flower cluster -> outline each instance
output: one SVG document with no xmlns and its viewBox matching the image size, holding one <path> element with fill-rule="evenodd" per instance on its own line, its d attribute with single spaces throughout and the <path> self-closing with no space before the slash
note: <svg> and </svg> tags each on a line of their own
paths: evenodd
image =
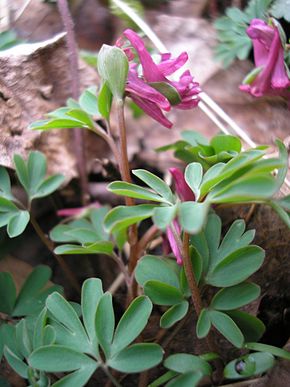
<svg viewBox="0 0 290 387">
<path fill-rule="evenodd" d="M 123 37 L 117 40 L 116 45 L 124 50 L 130 62 L 129 69 L 128 78 L 126 86 L 126 92 L 139 107 L 150 116 L 167 128 L 172 128 L 172 123 L 164 116 L 163 111 L 169 112 L 172 105 L 179 109 L 190 109 L 198 105 L 199 99 L 198 95 L 200 91 L 199 84 L 194 82 L 189 70 L 183 72 L 178 81 L 171 80 L 167 78 L 173 74 L 185 64 L 189 57 L 186 52 L 181 53 L 177 58 L 172 58 L 170 53 L 161 54 L 161 58 L 160 63 L 155 63 L 146 48 L 141 38 L 132 29 L 128 29 L 123 32 Z M 130 47 L 127 47 L 124 37 L 129 41 Z M 132 49 L 136 51 L 137 57 L 133 53 Z"/>
<path fill-rule="evenodd" d="M 270 24 L 265 23 L 263 20 L 257 19 L 253 19 L 247 31 L 247 33 L 253 42 L 254 53 L 254 57 L 256 69 L 245 79 L 244 84 L 240 86 L 240 89 L 247 92 L 256 97 L 260 97 L 264 95 L 278 95 L 284 97 L 290 102 L 290 82 L 289 71 L 284 61 L 284 55 L 285 45 L 281 36 L 277 22 L 271 19 Z"/>
</svg>

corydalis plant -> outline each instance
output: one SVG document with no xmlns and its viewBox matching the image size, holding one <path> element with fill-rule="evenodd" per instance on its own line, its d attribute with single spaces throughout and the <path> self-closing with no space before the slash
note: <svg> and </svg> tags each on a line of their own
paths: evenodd
<svg viewBox="0 0 290 387">
<path fill-rule="evenodd" d="M 266 95 L 276 95 L 284 97 L 290 102 L 290 94 L 289 90 L 290 84 L 290 73 L 284 58 L 284 54 L 287 48 L 284 32 L 279 24 L 276 20 L 272 19 L 267 23 L 259 19 L 253 19 L 247 31 L 248 36 L 252 39 L 254 51 L 255 64 L 256 68 L 248 75 L 244 81 L 244 84 L 240 86 L 240 89 L 249 93 L 255 97 L 260 97 Z"/>
<path fill-rule="evenodd" d="M 162 111 L 169 111 L 172 105 L 179 109 L 190 109 L 197 106 L 199 100 L 198 95 L 200 89 L 197 82 L 193 82 L 193 78 L 188 70 L 184 71 L 178 81 L 170 80 L 167 76 L 171 76 L 187 62 L 188 56 L 186 52 L 182 52 L 177 58 L 172 58 L 170 53 L 160 54 L 160 63 L 155 63 L 147 50 L 143 41 L 133 30 L 128 29 L 123 32 L 123 37 L 118 40 L 116 45 L 124 50 L 130 62 L 129 66 L 128 77 L 125 89 L 127 95 L 131 97 L 136 104 L 149 115 L 164 126 L 169 128 L 173 125 L 164 115 Z M 129 47 L 124 40 L 125 37 L 129 42 Z M 132 52 L 134 50 L 137 55 Z"/>
</svg>

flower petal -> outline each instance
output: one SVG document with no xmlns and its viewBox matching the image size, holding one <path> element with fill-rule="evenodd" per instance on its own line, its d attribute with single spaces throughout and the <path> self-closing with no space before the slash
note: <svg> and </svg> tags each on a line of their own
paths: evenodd
<svg viewBox="0 0 290 387">
<path fill-rule="evenodd" d="M 173 253 L 175 256 L 177 260 L 177 264 L 182 265 L 183 260 L 182 259 L 182 254 L 177 243 L 173 232 L 171 228 L 172 227 L 174 227 L 177 233 L 180 234 L 180 227 L 178 223 L 179 222 L 174 221 L 172 226 L 171 227 L 167 227 L 166 232 L 167 237 L 171 248 Z"/>
<path fill-rule="evenodd" d="M 133 72 L 129 70 L 128 78 L 128 82 L 126 86 L 126 91 L 131 94 L 135 94 L 144 100 L 148 100 L 152 102 L 157 104 L 161 109 L 168 111 L 170 110 L 171 106 L 169 102 L 165 96 L 164 96 L 154 88 L 149 85 L 141 79 Z"/>
<path fill-rule="evenodd" d="M 133 94 L 130 94 L 130 96 L 135 103 L 146 113 L 162 125 L 168 128 L 171 128 L 173 124 L 166 118 L 162 112 L 162 111 L 157 105 L 157 104 Z"/>
<path fill-rule="evenodd" d="M 187 184 L 185 180 L 183 172 L 178 168 L 174 167 L 175 168 L 170 168 L 169 171 L 171 174 L 173 178 L 175 185 L 175 189 L 178 195 L 182 201 L 194 201 L 195 197 L 192 191 L 188 185 Z"/>
<path fill-rule="evenodd" d="M 173 74 L 175 72 L 180 68 L 186 63 L 188 59 L 188 55 L 186 52 L 182 52 L 177 58 L 171 58 L 171 54 L 163 54 L 161 57 L 161 62 L 157 65 L 160 72 L 161 71 L 162 72 L 164 76 Z"/>
<path fill-rule="evenodd" d="M 143 41 L 132 29 L 128 29 L 123 32 L 124 36 L 125 35 L 137 52 L 141 63 L 143 68 L 143 73 L 144 77 L 147 82 L 161 82 L 167 80 L 164 76 L 161 71 L 159 71 L 158 67 L 154 62 L 150 54 L 147 50 Z"/>
</svg>

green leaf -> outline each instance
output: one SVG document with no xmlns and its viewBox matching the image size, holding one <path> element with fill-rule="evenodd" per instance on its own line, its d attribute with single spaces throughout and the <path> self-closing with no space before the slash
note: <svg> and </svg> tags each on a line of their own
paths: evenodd
<svg viewBox="0 0 290 387">
<path fill-rule="evenodd" d="M 189 354 L 180 353 L 169 356 L 164 362 L 164 366 L 168 369 L 180 373 L 184 373 L 200 371 L 204 376 L 208 376 L 212 374 L 212 369 L 210 365 L 204 360 L 198 356 L 196 356 Z"/>
<path fill-rule="evenodd" d="M 249 283 L 245 282 L 234 286 L 222 289 L 217 293 L 215 295 L 211 302 L 211 308 L 222 310 L 230 310 L 242 307 L 242 306 L 246 305 L 256 299 L 260 294 L 260 287 L 253 283 Z"/>
<path fill-rule="evenodd" d="M 16 340 L 19 350 L 23 357 L 27 358 L 32 351 L 32 344 L 30 336 L 28 332 L 26 320 L 22 319 L 17 323 L 16 328 Z"/>
<path fill-rule="evenodd" d="M 218 331 L 230 342 L 235 346 L 238 348 L 242 348 L 242 347 L 244 343 L 244 337 L 241 331 L 234 321 L 226 314 L 218 311 L 212 310 L 211 310 L 207 313 L 209 313 L 209 317 L 211 322 Z"/>
<path fill-rule="evenodd" d="M 139 169 L 137 170 L 133 170 L 132 173 L 145 183 L 157 193 L 164 198 L 166 202 L 171 203 L 173 203 L 173 195 L 171 190 L 169 186 L 161 179 L 159 177 L 148 171 L 143 169 Z"/>
<path fill-rule="evenodd" d="M 19 210 L 14 216 L 10 217 L 7 228 L 7 232 L 10 238 L 13 238 L 18 236 L 22 234 L 26 228 L 28 223 L 30 219 L 30 215 L 28 211 Z"/>
<path fill-rule="evenodd" d="M 127 79 L 128 71 L 129 67 L 128 60 L 124 52 L 119 48 L 115 46 L 103 45 L 99 53 L 98 58 L 98 71 L 103 81 L 107 83 L 114 97 L 118 99 L 122 100 L 124 95 L 125 86 Z"/>
<path fill-rule="evenodd" d="M 37 349 L 37 348 L 42 346 L 45 345 L 44 342 L 44 334 L 46 326 L 47 320 L 47 309 L 45 308 L 43 308 L 36 320 L 34 328 L 33 341 L 33 349 Z"/>
<path fill-rule="evenodd" d="M 134 341 L 143 330 L 147 324 L 152 310 L 152 304 L 148 297 L 140 296 L 135 299 L 131 303 L 126 311 L 123 315 L 117 326 L 114 336 L 112 346 L 112 354 L 119 352 Z"/>
<path fill-rule="evenodd" d="M 242 152 L 232 159 L 226 164 L 222 168 L 222 163 L 217 164 L 208 170 L 203 179 L 200 190 L 201 190 L 201 197 L 208 193 L 211 189 L 224 180 L 229 178 L 234 175 L 238 171 L 240 171 L 247 166 L 252 165 L 255 161 L 260 159 L 266 153 L 262 150 L 256 149 L 249 149 L 249 150 Z"/>
<path fill-rule="evenodd" d="M 219 134 L 221 135 L 214 136 L 210 142 L 210 144 L 214 149 L 217 154 L 224 151 L 239 152 L 237 153 L 241 152 L 242 146 L 240 139 L 238 137 L 230 135 L 223 135 Z"/>
<path fill-rule="evenodd" d="M 233 252 L 238 249 L 246 246 L 251 243 L 254 238 L 255 234 L 255 230 L 250 230 L 245 233 L 246 224 L 245 226 L 245 221 L 241 219 L 237 219 L 237 220 L 233 222 L 223 239 L 216 253 L 215 265 L 217 263 L 225 257 L 229 255 Z"/>
<path fill-rule="evenodd" d="M 69 110 L 66 114 L 67 116 L 72 117 L 72 118 L 77 120 L 81 123 L 80 127 L 86 127 L 84 128 L 94 129 L 94 123 L 91 117 L 83 110 L 77 108 L 75 109 Z"/>
<path fill-rule="evenodd" d="M 162 360 L 163 352 L 160 346 L 156 344 L 152 343 L 140 344 L 134 344 L 131 346 L 124 349 L 111 359 L 107 362 L 108 366 L 119 371 L 126 373 L 135 373 L 144 371 L 153 367 L 159 364 Z"/>
<path fill-rule="evenodd" d="M 168 206 L 164 207 L 160 206 L 161 207 L 155 207 L 152 218 L 154 223 L 159 229 L 164 230 L 168 227 L 175 217 L 176 215 L 177 207 L 175 206 Z"/>
<path fill-rule="evenodd" d="M 0 192 L 1 196 L 7 199 L 13 199 L 13 196 L 11 190 L 11 184 L 9 175 L 5 167 L 0 166 Z"/>
<path fill-rule="evenodd" d="M 207 216 L 209 209 L 209 203 L 205 202 L 200 203 L 188 201 L 180 204 L 179 209 L 179 220 L 182 228 L 187 232 L 192 234 L 196 234 L 200 232 L 206 222 Z"/>
<path fill-rule="evenodd" d="M 15 284 L 12 277 L 10 273 L 6 272 L 0 272 L 0 292 L 1 296 L 0 305 L 0 311 L 9 315 L 11 315 L 16 301 L 16 289 Z"/>
<path fill-rule="evenodd" d="M 49 177 L 42 182 L 38 187 L 36 193 L 31 196 L 31 200 L 33 198 L 39 198 L 44 197 L 49 195 L 58 189 L 64 181 L 65 179 L 66 178 L 62 175 L 58 174 Z"/>
<path fill-rule="evenodd" d="M 80 121 L 77 119 L 75 119 L 67 117 L 68 118 L 61 119 L 57 119 L 45 120 L 37 121 L 30 125 L 29 128 L 33 130 L 41 130 L 60 129 L 81 128 L 81 127 L 90 129 L 92 127 L 92 123 L 88 124 Z"/>
<path fill-rule="evenodd" d="M 144 9 L 142 3 L 138 0 L 110 0 L 109 3 L 111 12 L 119 18 L 125 21 L 128 26 L 137 30 L 139 29 L 138 25 L 133 21 L 135 21 L 135 17 L 139 17 L 144 18 Z"/>
<path fill-rule="evenodd" d="M 98 97 L 98 107 L 99 111 L 102 116 L 103 117 L 108 120 L 110 116 L 111 107 L 112 103 L 112 94 L 108 85 L 107 82 L 104 82 L 99 92 Z"/>
<path fill-rule="evenodd" d="M 198 318 L 196 329 L 197 336 L 199 339 L 203 338 L 207 336 L 209 332 L 211 327 L 211 323 L 209 311 L 206 309 L 202 309 L 202 310 Z"/>
<path fill-rule="evenodd" d="M 206 283 L 214 286 L 221 287 L 227 287 L 235 285 L 245 280 L 256 271 L 260 268 L 263 262 L 265 255 L 264 250 L 257 246 L 248 246 L 239 249 L 231 254 L 225 258 L 212 269 L 212 271 L 207 274 L 206 279 Z"/>
<path fill-rule="evenodd" d="M 23 378 L 27 379 L 28 375 L 27 373 L 28 369 L 28 367 L 26 363 L 21 359 L 13 352 L 7 347 L 5 347 L 4 350 L 4 355 L 7 361 L 13 370 L 19 375 Z"/>
<path fill-rule="evenodd" d="M 154 304 L 161 305 L 171 305 L 178 304 L 183 301 L 183 296 L 179 289 L 174 286 L 169 285 L 164 283 L 157 280 L 150 280 L 145 283 L 144 288 L 144 293 L 151 299 Z"/>
<path fill-rule="evenodd" d="M 113 232 L 118 231 L 152 216 L 153 215 L 154 205 L 140 204 L 142 205 L 130 206 L 131 207 L 125 206 L 119 206 L 113 209 L 109 212 L 105 218 L 104 223 L 106 230 Z"/>
<path fill-rule="evenodd" d="M 61 379 L 54 383 L 53 387 L 66 387 L 77 386 L 81 387 L 87 385 L 87 383 L 91 377 L 94 373 L 98 366 L 97 363 L 92 363 L 92 361 L 89 365 L 88 363 L 87 366 L 67 375 Z"/>
<path fill-rule="evenodd" d="M 119 195 L 151 201 L 164 202 L 166 201 L 160 196 L 156 194 L 145 188 L 137 186 L 137 185 L 130 183 L 118 181 L 109 184 L 107 188 L 108 190 L 109 191 Z"/>
<path fill-rule="evenodd" d="M 149 85 L 166 97 L 172 106 L 176 105 L 182 102 L 181 96 L 180 95 L 175 87 L 166 82 L 149 82 Z"/>
<path fill-rule="evenodd" d="M 191 163 L 186 167 L 184 176 L 187 183 L 193 192 L 195 196 L 195 197 L 196 202 L 199 198 L 200 192 L 199 188 L 202 181 L 203 173 L 203 169 L 200 163 L 193 162 L 195 163 Z"/>
<path fill-rule="evenodd" d="M 169 371 L 162 375 L 151 383 L 150 384 L 148 387 L 157 387 L 165 385 L 166 382 L 170 380 L 177 375 L 177 373 L 172 371 Z"/>
<path fill-rule="evenodd" d="M 102 283 L 101 279 L 93 278 L 89 278 L 83 283 L 81 297 L 82 315 L 85 328 L 90 339 L 92 342 L 96 336 L 95 326 L 95 322 L 97 307 L 100 299 L 103 294 Z"/>
<path fill-rule="evenodd" d="M 279 357 L 283 359 L 290 360 L 290 352 L 280 348 L 273 346 L 261 343 L 257 343 L 256 342 L 252 343 L 246 343 L 245 346 L 246 349 L 262 352 L 266 352 L 270 353 L 275 356 Z"/>
<path fill-rule="evenodd" d="M 3 323 L 0 327 L 0 359 L 2 358 L 5 345 L 8 348 L 19 357 L 21 357 L 21 354 L 18 348 L 16 338 L 16 330 L 15 325 L 11 325 L 6 323 Z"/>
<path fill-rule="evenodd" d="M 27 163 L 27 168 L 29 180 L 29 191 L 31 194 L 36 191 L 38 186 L 42 182 L 45 177 L 47 168 L 46 162 L 46 158 L 43 153 L 36 151 L 32 151 L 34 152 L 30 152 Z"/>
<path fill-rule="evenodd" d="M 181 132 L 181 138 L 187 142 L 194 147 L 199 145 L 205 145 L 205 146 L 209 145 L 209 143 L 206 137 L 205 137 L 201 134 L 198 132 L 186 130 Z"/>
<path fill-rule="evenodd" d="M 13 311 L 13 316 L 33 315 L 40 312 L 44 305 L 46 299 L 48 295 L 54 291 L 60 292 L 63 289 L 57 285 L 49 287 L 44 287 L 47 283 L 51 276 L 51 269 L 46 266 L 40 265 L 34 269 L 32 273 L 29 275 L 21 289 L 17 299 L 15 307 Z"/>
<path fill-rule="evenodd" d="M 203 377 L 202 373 L 200 372 L 189 372 L 175 378 L 167 384 L 166 383 L 166 387 L 194 387 L 198 386 L 199 382 Z"/>
<path fill-rule="evenodd" d="M 277 190 L 282 186 L 287 175 L 288 169 L 288 153 L 287 149 L 284 144 L 281 140 L 277 139 L 276 142 L 277 147 L 278 145 L 279 151 L 279 160 L 281 160 L 283 167 L 278 170 L 278 173 L 276 178 Z M 289 17 L 290 15 L 290 8 L 288 4 L 289 12 Z"/>
<path fill-rule="evenodd" d="M 29 179 L 28 170 L 25 162 L 20 155 L 16 154 L 13 159 L 14 161 L 16 172 L 18 179 L 27 192 L 29 192 Z"/>
<path fill-rule="evenodd" d="M 115 325 L 115 319 L 113 307 L 112 302 L 112 295 L 107 292 L 100 298 L 98 305 L 96 315 L 95 325 L 97 338 L 105 354 L 106 358 L 109 358 L 111 351 L 111 347 Z"/>
<path fill-rule="evenodd" d="M 83 254 L 103 254 L 112 255 L 113 251 L 113 246 L 112 242 L 108 241 L 100 241 L 100 242 L 85 244 L 85 246 L 82 246 L 70 244 L 61 245 L 54 249 L 54 253 L 58 255 Z"/>
<path fill-rule="evenodd" d="M 46 306 L 50 313 L 52 313 L 53 317 L 65 327 L 79 343 L 79 351 L 86 351 L 88 344 L 88 339 L 85 331 L 79 319 L 77 314 L 71 305 L 58 293 L 55 292 L 48 296 L 46 302 Z"/>
<path fill-rule="evenodd" d="M 287 213 L 281 206 L 279 201 L 269 201 L 269 205 L 275 210 L 280 217 L 283 222 L 290 228 L 290 216 L 289 212 Z"/>
<path fill-rule="evenodd" d="M 231 182 L 224 187 L 220 188 L 217 185 L 208 198 L 212 203 L 243 203 L 257 201 L 261 201 L 269 198 L 273 196 L 277 189 L 275 180 L 273 176 L 263 175 L 250 174 L 245 176 Z"/>
<path fill-rule="evenodd" d="M 180 303 L 174 305 L 167 310 L 162 316 L 160 320 L 160 324 L 161 328 L 166 329 L 170 328 L 177 322 L 183 319 L 187 313 L 188 311 L 189 305 L 188 301 L 185 300 Z"/>
<path fill-rule="evenodd" d="M 273 16 L 278 19 L 282 18 L 282 17 L 288 22 L 290 22 L 290 7 L 289 3 L 285 2 L 285 0 L 275 0 L 273 5 L 270 11 Z"/>
<path fill-rule="evenodd" d="M 234 311 L 228 311 L 226 312 L 234 321 L 240 329 L 244 335 L 245 341 L 257 341 L 261 338 L 264 333 L 266 328 L 262 321 L 258 319 L 258 318 L 247 313 L 242 311 L 236 310 L 232 310 Z"/>
<path fill-rule="evenodd" d="M 87 114 L 95 116 L 99 116 L 100 114 L 99 110 L 98 109 L 98 100 L 96 94 L 96 87 L 91 87 L 87 89 L 80 95 L 79 102 L 81 109 L 83 109 Z"/>
<path fill-rule="evenodd" d="M 76 370 L 81 368 L 83 369 L 90 368 L 94 365 L 94 371 L 97 367 L 97 364 L 94 360 L 82 353 L 67 347 L 59 345 L 53 345 L 51 346 L 44 346 L 33 351 L 29 358 L 29 363 L 32 367 L 42 371 L 51 372 L 67 372 Z"/>
<path fill-rule="evenodd" d="M 275 358 L 271 354 L 267 352 L 261 353 L 253 353 L 241 357 L 232 361 L 225 366 L 224 370 L 224 374 L 225 378 L 230 379 L 240 379 L 245 378 L 244 372 L 237 372 L 236 368 L 238 364 L 241 367 L 247 364 L 245 363 L 249 360 L 254 363 L 254 369 L 252 373 L 247 376 L 253 376 L 262 374 L 274 366 L 275 362 Z"/>
<path fill-rule="evenodd" d="M 156 280 L 175 287 L 179 289 L 179 282 L 178 277 L 176 273 L 168 263 L 168 260 L 162 257 L 148 255 L 141 258 L 138 262 L 137 266 L 135 270 L 135 276 L 136 280 L 140 286 L 144 287 L 145 283 L 150 280 Z"/>
</svg>

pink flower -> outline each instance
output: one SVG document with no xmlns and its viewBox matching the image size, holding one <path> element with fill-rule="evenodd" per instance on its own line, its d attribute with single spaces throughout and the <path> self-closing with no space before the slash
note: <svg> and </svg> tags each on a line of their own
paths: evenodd
<svg viewBox="0 0 290 387">
<path fill-rule="evenodd" d="M 171 249 L 176 258 L 177 262 L 177 264 L 182 265 L 183 260 L 182 259 L 182 253 L 179 246 L 177 242 L 173 231 L 172 230 L 173 226 L 174 228 L 176 233 L 179 235 L 181 234 L 181 228 L 177 220 L 173 220 L 172 225 L 166 229 L 166 236 L 169 243 Z"/>
<path fill-rule="evenodd" d="M 154 62 L 150 54 L 147 50 L 141 38 L 132 29 L 126 29 L 123 34 L 128 40 L 136 52 L 138 61 L 141 65 L 142 71 L 142 75 L 138 71 L 138 63 L 130 63 L 129 69 L 128 80 L 126 87 L 126 92 L 140 108 L 157 121 L 167 128 L 172 128 L 172 123 L 164 116 L 163 111 L 170 111 L 172 103 L 176 108 L 183 109 L 190 109 L 198 105 L 199 99 L 198 94 L 200 90 L 198 82 L 193 82 L 193 78 L 188 70 L 181 75 L 178 81 L 171 81 L 166 77 L 171 75 L 184 65 L 189 58 L 186 52 L 181 53 L 177 58 L 172 58 L 170 53 L 161 54 L 161 60 L 158 64 Z M 131 48 L 124 47 L 123 39 L 119 39 L 115 45 L 122 47 L 130 62 L 135 57 Z M 172 89 L 174 95 L 178 100 L 170 101 L 170 89 Z M 168 87 L 167 93 L 164 88 L 160 91 L 162 84 Z"/>
<path fill-rule="evenodd" d="M 284 61 L 284 45 L 281 38 L 277 24 L 270 25 L 259 19 L 253 19 L 247 31 L 248 35 L 253 41 L 255 65 L 257 68 L 253 75 L 248 77 L 243 85 L 240 86 L 240 89 L 247 92 L 256 97 L 259 97 L 265 95 L 279 95 L 290 99 L 290 92 L 286 89 L 290 87 L 290 81 L 288 73 L 287 75 L 286 65 Z M 273 19 L 272 23 L 276 23 Z"/>
<path fill-rule="evenodd" d="M 90 204 L 90 205 L 82 207 L 72 208 L 67 208 L 61 209 L 57 211 L 57 215 L 60 217 L 81 217 L 85 215 L 86 215 L 87 211 L 92 208 L 99 208 L 100 206 L 101 205 L 97 202 L 94 202 Z"/>
<path fill-rule="evenodd" d="M 184 178 L 183 172 L 178 168 L 170 168 L 169 170 L 173 178 L 175 185 L 175 189 L 178 195 L 182 201 L 194 201 L 195 197 L 189 186 L 187 184 Z M 175 256 L 179 265 L 182 265 L 182 253 L 179 246 L 177 242 L 173 231 L 171 230 L 173 226 L 175 230 L 178 235 L 182 234 L 181 233 L 181 228 L 178 221 L 175 219 L 170 227 L 167 227 L 166 231 L 166 235 L 169 246 L 164 243 L 164 246 L 168 252 L 171 250 Z"/>
<path fill-rule="evenodd" d="M 175 189 L 178 195 L 182 201 L 195 201 L 195 197 L 192 191 L 186 182 L 184 176 L 183 172 L 178 168 L 170 168 L 169 170 L 173 178 L 175 185 Z"/>
</svg>

